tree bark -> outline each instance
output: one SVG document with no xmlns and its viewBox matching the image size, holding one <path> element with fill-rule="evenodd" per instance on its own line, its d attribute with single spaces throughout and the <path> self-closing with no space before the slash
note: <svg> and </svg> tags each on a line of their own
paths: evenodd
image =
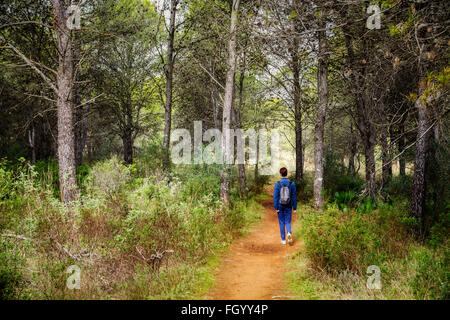
<svg viewBox="0 0 450 320">
<path fill-rule="evenodd" d="M 222 123 L 222 150 L 223 162 L 222 171 L 220 177 L 220 197 L 226 206 L 230 207 L 230 170 L 228 162 L 231 155 L 230 150 L 231 139 L 230 138 L 230 131 L 231 113 L 233 106 L 233 95 L 235 79 L 236 59 L 236 47 L 237 43 L 236 38 L 238 14 L 240 0 L 233 0 L 231 11 L 230 34 L 230 39 L 228 45 L 228 68 L 226 77 L 226 81 L 224 101 Z"/>
<path fill-rule="evenodd" d="M 354 133 L 353 126 L 353 124 L 350 124 L 350 151 L 349 160 L 348 171 L 348 175 L 354 175 L 356 172 L 355 162 L 355 158 L 357 150 L 357 142 L 356 137 Z"/>
<path fill-rule="evenodd" d="M 405 159 L 402 153 L 404 151 L 405 147 L 405 124 L 406 117 L 402 117 L 402 119 L 399 125 L 399 135 L 400 135 L 398 139 L 398 150 L 399 154 L 401 154 L 399 157 L 399 175 L 401 176 L 405 176 L 406 172 L 405 167 Z"/>
<path fill-rule="evenodd" d="M 419 97 L 416 101 L 415 106 L 418 111 L 418 127 L 416 145 L 416 152 L 414 166 L 414 173 L 412 190 L 410 215 L 416 218 L 419 225 L 418 232 L 420 235 L 423 231 L 423 210 L 425 199 L 425 192 L 426 188 L 425 183 L 426 155 L 427 151 L 429 134 L 428 130 L 429 122 L 429 117 L 426 103 L 424 100 L 423 93 L 425 89 L 425 80 L 421 79 L 419 86 Z"/>
<path fill-rule="evenodd" d="M 175 23 L 176 13 L 178 2 L 180 0 L 171 0 L 171 7 L 169 27 L 169 38 L 167 50 L 167 59 L 165 72 L 166 78 L 166 92 L 165 111 L 164 120 L 165 126 L 164 130 L 163 153 L 163 158 L 164 167 L 167 171 L 170 167 L 170 156 L 169 151 L 170 145 L 171 123 L 172 110 L 173 80 L 174 54 Z"/>
<path fill-rule="evenodd" d="M 381 126 L 381 136 L 382 158 L 382 185 L 385 186 L 389 182 L 392 177 L 392 168 L 390 152 L 390 145 L 388 141 L 389 135 L 388 123 L 383 105 L 380 115 L 381 121 L 382 121 Z"/>
<path fill-rule="evenodd" d="M 59 56 L 57 76 L 57 96 L 58 136 L 58 151 L 59 177 L 61 196 L 61 200 L 65 203 L 75 200 L 78 195 L 76 176 L 76 169 L 74 143 L 74 129 L 72 96 L 73 80 L 73 58 L 71 33 L 66 24 L 67 18 L 66 13 L 68 5 L 70 1 L 58 0 L 52 0 L 53 8 L 53 12 L 55 17 Z"/>
<path fill-rule="evenodd" d="M 241 124 L 240 119 L 241 111 L 243 103 L 243 93 L 245 74 L 245 52 L 244 55 L 244 65 L 242 68 L 239 80 L 239 101 L 237 110 L 233 108 L 234 113 L 233 122 L 234 129 L 236 130 L 240 129 Z M 241 197 L 245 197 L 246 195 L 247 182 L 245 170 L 245 164 L 241 163 L 238 163 L 239 183 L 239 188 Z"/>
<path fill-rule="evenodd" d="M 324 11 L 322 9 L 319 29 L 323 29 L 318 32 L 319 43 L 318 70 L 318 106 L 315 127 L 315 165 L 314 188 L 314 206 L 316 210 L 322 208 L 324 199 L 322 194 L 324 170 L 323 166 L 324 152 L 323 139 L 324 141 L 324 130 L 327 102 L 328 104 L 328 85 L 327 76 L 328 70 L 327 45 L 326 30 L 324 30 L 326 26 L 326 20 Z"/>
<path fill-rule="evenodd" d="M 133 151 L 134 139 L 133 124 L 133 120 L 132 107 L 133 106 L 129 105 L 125 107 L 125 121 L 122 136 L 124 151 L 123 149 L 124 155 L 124 163 L 127 167 L 133 163 Z M 131 104 L 131 99 L 130 102 Z"/>
<path fill-rule="evenodd" d="M 294 112 L 295 132 L 295 142 L 296 164 L 296 179 L 299 183 L 303 178 L 303 159 L 302 136 L 302 121 L 301 98 L 300 73 L 299 67 L 298 44 L 298 40 L 294 37 L 293 43 L 293 47 L 291 49 L 291 57 L 292 59 L 291 64 L 293 75 L 294 84 L 293 87 Z"/>
<path fill-rule="evenodd" d="M 131 130 L 127 130 L 122 138 L 124 151 L 124 162 L 127 166 L 133 163 L 133 140 Z"/>
<path fill-rule="evenodd" d="M 303 150 L 302 127 L 301 93 L 300 76 L 300 72 L 299 65 L 300 59 L 298 51 L 299 47 L 299 41 L 298 36 L 295 34 L 292 36 L 292 41 L 288 41 L 288 48 L 291 60 L 290 65 L 293 76 L 293 83 L 292 94 L 294 107 L 295 153 L 296 157 L 295 164 L 295 169 L 296 173 L 295 180 L 299 183 L 303 178 Z M 294 17 L 292 20 L 292 26 L 294 33 L 298 33 L 300 32 L 298 17 Z M 299 0 L 294 0 L 292 3 L 292 11 L 296 12 L 301 9 Z"/>
<path fill-rule="evenodd" d="M 84 107 L 80 105 L 82 104 L 81 88 L 79 83 L 80 79 L 79 71 L 75 75 L 76 81 L 73 90 L 73 100 L 75 112 L 75 155 L 76 167 L 79 167 L 82 163 L 84 146 L 83 142 L 84 126 Z M 74 60 L 76 66 L 80 61 L 80 46 L 79 39 L 76 39 L 74 43 Z"/>
<path fill-rule="evenodd" d="M 32 157 L 32 165 L 36 164 L 36 145 L 35 132 L 36 132 L 35 128 L 34 121 L 31 121 L 31 127 L 28 132 L 29 136 L 29 144 L 31 149 Z"/>
</svg>

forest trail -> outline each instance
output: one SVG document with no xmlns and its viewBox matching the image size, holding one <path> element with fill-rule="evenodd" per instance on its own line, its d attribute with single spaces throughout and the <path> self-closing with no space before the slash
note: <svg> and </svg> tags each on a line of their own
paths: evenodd
<svg viewBox="0 0 450 320">
<path fill-rule="evenodd" d="M 272 197 L 268 199 L 260 201 L 264 208 L 261 221 L 250 230 L 249 234 L 233 243 L 225 256 L 221 258 L 220 267 L 216 276 L 216 284 L 206 299 L 221 300 L 262 300 L 281 299 L 285 298 L 286 279 L 284 275 L 287 270 L 286 265 L 288 261 L 288 257 L 299 250 L 301 246 L 295 238 L 292 246 L 287 245 L 282 245 L 280 236 L 277 216 L 273 207 Z M 273 191 L 273 185 L 272 188 L 265 191 L 272 196 Z"/>
</svg>

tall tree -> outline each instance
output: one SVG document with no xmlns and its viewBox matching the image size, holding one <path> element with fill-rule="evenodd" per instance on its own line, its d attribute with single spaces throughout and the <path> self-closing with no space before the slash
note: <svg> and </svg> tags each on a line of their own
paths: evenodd
<svg viewBox="0 0 450 320">
<path fill-rule="evenodd" d="M 220 178 L 220 197 L 224 203 L 228 206 L 230 205 L 230 168 L 228 163 L 230 158 L 234 155 L 231 154 L 231 137 L 230 133 L 231 113 L 233 108 L 234 98 L 233 91 L 234 93 L 236 62 L 236 49 L 237 43 L 236 39 L 238 20 L 238 15 L 240 0 L 233 0 L 231 10 L 231 16 L 229 33 L 230 37 L 228 45 L 228 59 L 225 89 L 222 122 L 222 152 L 223 166 Z"/>
<path fill-rule="evenodd" d="M 169 30 L 168 28 L 169 36 L 167 46 L 167 55 L 165 68 L 166 84 L 166 90 L 164 118 L 164 142 L 163 140 L 164 165 L 167 170 L 170 166 L 170 157 L 169 153 L 171 128 L 172 123 L 173 83 L 174 59 L 174 44 L 176 27 L 175 22 L 176 17 L 177 7 L 179 0 L 171 0 L 170 13 Z"/>
<path fill-rule="evenodd" d="M 323 164 L 324 156 L 324 133 L 325 117 L 328 100 L 328 81 L 327 77 L 328 71 L 327 45 L 326 24 L 326 9 L 322 8 L 320 13 L 318 37 L 319 46 L 318 61 L 318 104 L 315 127 L 315 150 L 314 157 L 315 155 L 314 188 L 314 205 L 317 210 L 323 206 L 323 196 L 322 194 L 324 170 Z"/>
<path fill-rule="evenodd" d="M 67 24 L 68 14 L 67 10 L 72 1 L 67 0 L 52 0 L 53 10 L 56 24 L 57 46 L 59 55 L 58 59 L 57 82 L 57 97 L 58 131 L 58 154 L 59 176 L 61 195 L 62 201 L 66 203 L 75 199 L 78 193 L 76 178 L 75 147 L 72 90 L 74 85 L 73 68 L 72 34 Z"/>
</svg>

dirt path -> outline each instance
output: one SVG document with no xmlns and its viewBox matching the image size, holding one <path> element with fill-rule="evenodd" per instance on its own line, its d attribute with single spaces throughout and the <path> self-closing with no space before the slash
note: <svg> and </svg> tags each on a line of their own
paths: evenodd
<svg viewBox="0 0 450 320">
<path fill-rule="evenodd" d="M 286 245 L 282 245 L 279 231 L 278 220 L 273 207 L 272 199 L 268 199 L 260 202 L 266 210 L 263 214 L 261 223 L 255 226 L 246 237 L 238 240 L 231 246 L 228 252 L 221 260 L 221 266 L 216 277 L 216 286 L 207 298 L 221 300 L 228 300 L 249 299 L 253 300 L 266 299 L 282 299 L 285 295 L 284 291 L 285 285 L 285 277 L 287 258 L 299 249 L 299 244 L 295 240 L 292 246 Z"/>
</svg>

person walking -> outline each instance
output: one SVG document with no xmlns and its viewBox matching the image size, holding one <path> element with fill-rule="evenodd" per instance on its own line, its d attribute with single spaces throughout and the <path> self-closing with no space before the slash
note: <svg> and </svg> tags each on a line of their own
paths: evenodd
<svg viewBox="0 0 450 320">
<path fill-rule="evenodd" d="M 289 244 L 292 245 L 293 241 L 291 226 L 292 213 L 296 214 L 297 205 L 296 194 L 296 190 L 295 183 L 291 181 L 287 178 L 288 170 L 284 167 L 280 169 L 281 180 L 277 181 L 274 188 L 273 199 L 274 207 L 276 211 L 278 216 L 281 238 L 281 242 L 284 246 L 286 243 L 286 237 Z M 285 236 L 287 231 L 287 237 Z"/>
</svg>

